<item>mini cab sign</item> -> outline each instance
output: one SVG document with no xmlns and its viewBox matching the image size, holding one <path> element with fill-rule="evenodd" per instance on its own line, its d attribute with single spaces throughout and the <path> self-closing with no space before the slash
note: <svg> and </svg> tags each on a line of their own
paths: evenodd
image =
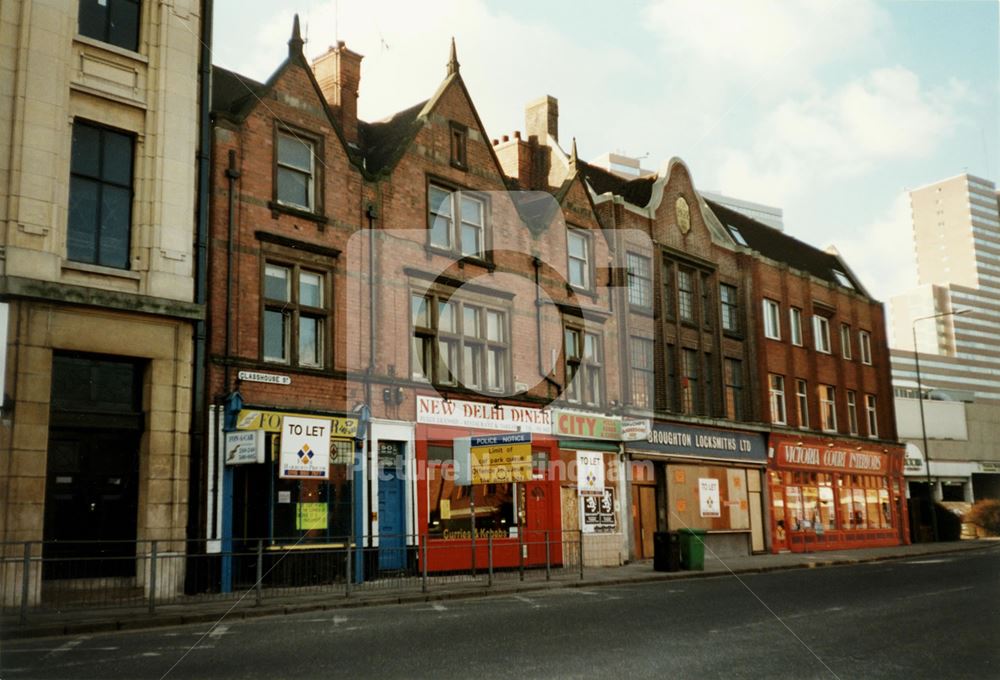
<svg viewBox="0 0 1000 680">
<path fill-rule="evenodd" d="M 280 460 L 279 477 L 289 479 L 328 479 L 330 464 L 330 421 L 326 419 L 284 416 L 281 431 Z"/>
<path fill-rule="evenodd" d="M 244 431 L 226 432 L 225 437 L 225 443 L 224 460 L 227 465 L 231 465 L 263 463 L 265 459 L 263 432 L 256 430 L 254 431 Z"/>
<path fill-rule="evenodd" d="M 529 481 L 532 479 L 531 432 L 466 437 L 454 440 L 454 454 L 456 465 L 456 484 L 463 485 L 491 484 Z"/>
</svg>

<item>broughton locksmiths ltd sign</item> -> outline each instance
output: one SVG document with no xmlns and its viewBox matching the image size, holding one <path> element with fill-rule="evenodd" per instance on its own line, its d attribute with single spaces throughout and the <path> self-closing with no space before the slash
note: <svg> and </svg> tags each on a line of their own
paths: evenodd
<svg viewBox="0 0 1000 680">
<path fill-rule="evenodd" d="M 767 452 L 763 435 L 754 433 L 703 428 L 671 423 L 654 423 L 645 440 L 628 445 L 629 449 L 646 450 L 668 455 L 731 460 L 740 460 L 764 463 L 767 459 Z"/>
</svg>

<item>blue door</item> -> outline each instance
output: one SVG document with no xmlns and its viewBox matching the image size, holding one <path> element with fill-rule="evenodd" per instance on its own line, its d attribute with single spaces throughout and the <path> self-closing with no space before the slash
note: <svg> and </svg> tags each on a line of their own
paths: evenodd
<svg viewBox="0 0 1000 680">
<path fill-rule="evenodd" d="M 379 443 L 378 457 L 379 467 L 378 494 L 379 542 L 379 570 L 384 571 L 404 570 L 406 563 L 405 487 L 402 473 L 405 447 L 405 442 L 383 441 Z"/>
</svg>

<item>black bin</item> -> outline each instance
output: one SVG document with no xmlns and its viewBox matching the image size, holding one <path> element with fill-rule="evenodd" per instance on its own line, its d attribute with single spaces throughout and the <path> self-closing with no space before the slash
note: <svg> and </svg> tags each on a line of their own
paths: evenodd
<svg viewBox="0 0 1000 680">
<path fill-rule="evenodd" d="M 675 532 L 664 532 L 654 532 L 654 552 L 653 567 L 655 571 L 663 571 L 668 572 L 679 571 L 681 567 L 681 556 L 679 535 Z"/>
</svg>

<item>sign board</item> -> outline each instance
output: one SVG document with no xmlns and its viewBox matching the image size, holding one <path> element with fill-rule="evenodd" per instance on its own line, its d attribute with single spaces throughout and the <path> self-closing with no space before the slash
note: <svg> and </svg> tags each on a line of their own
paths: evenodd
<svg viewBox="0 0 1000 680">
<path fill-rule="evenodd" d="M 621 441 L 621 419 L 587 413 L 562 410 L 552 410 L 552 434 L 556 436 L 575 437 L 596 440 L 602 440 Z"/>
<path fill-rule="evenodd" d="M 330 463 L 330 424 L 329 419 L 294 417 L 284 416 L 281 434 L 279 477 L 299 479 L 328 479 Z"/>
<path fill-rule="evenodd" d="M 291 384 L 291 378 L 283 375 L 269 373 L 250 371 L 238 371 L 238 379 L 242 381 L 282 385 L 287 385 Z"/>
<path fill-rule="evenodd" d="M 307 417 L 297 413 L 247 409 L 241 409 L 237 415 L 236 426 L 237 430 L 263 430 L 269 432 L 281 432 L 283 417 Z M 329 423 L 331 436 L 345 438 L 354 438 L 358 430 L 358 419 L 351 417 L 323 417 L 315 416 L 311 418 L 324 420 Z"/>
<path fill-rule="evenodd" d="M 627 442 L 647 440 L 651 429 L 651 424 L 649 419 L 641 419 L 623 418 L 621 428 L 621 440 Z"/>
<path fill-rule="evenodd" d="M 605 488 L 605 480 L 604 457 L 602 453 L 577 451 L 577 484 L 580 496 L 602 496 Z"/>
<path fill-rule="evenodd" d="M 225 433 L 225 447 L 224 460 L 225 464 L 230 465 L 265 463 L 265 438 L 260 430 L 255 431 L 238 431 Z"/>
<path fill-rule="evenodd" d="M 328 528 L 328 514 L 329 506 L 325 503 L 298 503 L 296 506 L 296 530 L 313 530 L 315 529 L 324 530 Z"/>
<path fill-rule="evenodd" d="M 417 423 L 453 426 L 471 429 L 530 432 L 541 434 L 549 434 L 552 428 L 550 411 L 535 408 L 456 400 L 450 399 L 446 401 L 437 396 L 418 395 L 416 399 Z"/>
<path fill-rule="evenodd" d="M 701 517 L 721 517 L 721 509 L 719 487 L 719 480 L 712 478 L 699 478 L 699 504 Z"/>
<path fill-rule="evenodd" d="M 507 483 L 530 481 L 532 478 L 531 433 L 518 433 L 465 437 L 454 440 L 454 457 L 456 468 L 456 485 Z"/>
<path fill-rule="evenodd" d="M 778 466 L 785 466 L 841 470 L 868 473 L 880 473 L 885 474 L 889 472 L 889 460 L 887 455 L 881 452 L 842 448 L 786 442 L 778 442 L 776 461 Z"/>
<path fill-rule="evenodd" d="M 601 496 L 585 496 L 582 500 L 583 521 L 582 525 L 584 533 L 610 533 L 615 532 L 617 528 L 614 498 L 614 489 L 607 486 Z"/>
<path fill-rule="evenodd" d="M 767 449 L 762 434 L 749 432 L 691 426 L 674 423 L 656 422 L 651 427 L 645 440 L 636 442 L 630 445 L 629 449 L 647 451 L 673 456 L 683 456 L 708 459 L 736 460 L 763 463 L 767 462 Z"/>
</svg>

